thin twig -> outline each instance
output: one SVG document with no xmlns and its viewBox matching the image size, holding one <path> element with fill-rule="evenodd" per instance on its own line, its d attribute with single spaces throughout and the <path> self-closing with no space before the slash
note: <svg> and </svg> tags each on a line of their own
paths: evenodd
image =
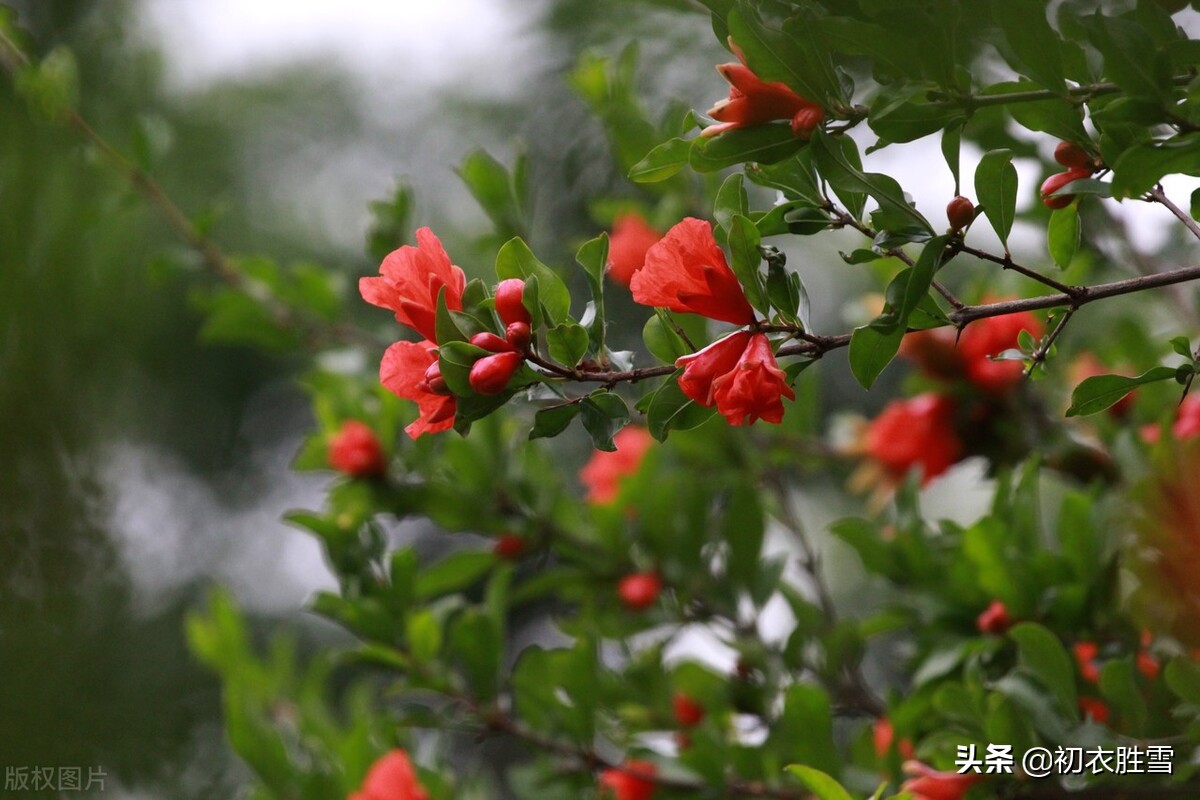
<svg viewBox="0 0 1200 800">
<path fill-rule="evenodd" d="M 1050 349 L 1055 341 L 1060 336 L 1066 325 L 1077 309 L 1073 305 L 1063 314 L 1052 331 L 1035 350 L 1031 355 L 1030 362 L 1025 372 L 1027 378 L 1031 376 L 1036 366 L 1044 362 Z"/>
</svg>

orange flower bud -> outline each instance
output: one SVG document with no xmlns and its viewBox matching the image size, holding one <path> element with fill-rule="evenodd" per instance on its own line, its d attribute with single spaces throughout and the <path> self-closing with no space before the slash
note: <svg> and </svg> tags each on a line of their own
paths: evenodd
<svg viewBox="0 0 1200 800">
<path fill-rule="evenodd" d="M 470 371 L 468 379 L 472 390 L 478 394 L 485 395 L 494 395 L 503 392 L 513 375 L 523 362 L 523 355 L 512 351 L 499 353 L 482 358 L 475 362 Z"/>
<path fill-rule="evenodd" d="M 497 285 L 495 293 L 495 304 L 496 310 L 502 321 L 507 325 L 516 322 L 531 323 L 531 317 L 523 302 L 524 281 L 520 279 L 505 279 Z"/>
</svg>

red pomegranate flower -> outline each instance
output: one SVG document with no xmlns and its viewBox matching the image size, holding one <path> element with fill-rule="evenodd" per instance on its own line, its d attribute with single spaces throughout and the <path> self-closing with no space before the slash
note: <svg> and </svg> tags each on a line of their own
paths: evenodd
<svg viewBox="0 0 1200 800">
<path fill-rule="evenodd" d="M 344 474 L 357 478 L 383 475 L 387 466 L 386 456 L 378 437 L 372 429 L 360 420 L 346 420 L 338 432 L 329 442 L 328 459 L 331 466 Z"/>
<path fill-rule="evenodd" d="M 740 61 L 718 65 L 716 69 L 730 85 L 729 96 L 712 107 L 707 113 L 721 124 L 706 127 L 701 133 L 701 137 L 712 137 L 729 130 L 759 125 L 776 120 L 790 120 L 795 134 L 807 139 L 825 114 L 819 105 L 799 95 L 782 82 L 764 82 L 748 67 L 740 50 L 733 46 L 734 53 Z"/>
<path fill-rule="evenodd" d="M 895 478 L 901 478 L 913 467 L 921 467 L 922 485 L 946 471 L 962 455 L 962 446 L 953 424 L 955 405 L 951 398 L 933 394 L 923 394 L 912 398 L 890 402 L 878 417 L 870 423 L 866 433 L 866 452 Z"/>
<path fill-rule="evenodd" d="M 364 779 L 361 790 L 350 795 L 348 800 L 428 800 L 428 794 L 419 782 L 414 768 L 405 751 L 401 749 L 394 749 L 381 757 L 372 765 Z"/>
<path fill-rule="evenodd" d="M 994 361 L 989 358 L 1006 350 L 1018 347 L 1018 336 L 1022 330 L 1028 331 L 1036 338 L 1042 336 L 1043 328 L 1039 320 L 1029 311 L 981 319 L 966 327 L 963 331 L 959 341 L 958 349 L 964 360 L 966 378 L 982 390 L 994 394 L 1004 394 L 1017 386 L 1023 379 L 1023 363 L 1018 361 Z"/>
<path fill-rule="evenodd" d="M 687 397 L 705 406 L 712 406 L 715 401 L 713 395 L 713 384 L 717 378 L 730 372 L 737 366 L 753 335 L 745 331 L 738 331 L 717 341 L 694 353 L 681 357 L 675 362 L 676 366 L 685 368 L 678 380 L 680 388 Z"/>
<path fill-rule="evenodd" d="M 656 789 L 654 778 L 657 773 L 656 764 L 637 760 L 628 760 L 619 768 L 612 768 L 602 771 L 599 778 L 599 783 L 616 800 L 649 800 L 654 796 Z"/>
<path fill-rule="evenodd" d="M 634 300 L 643 305 L 662 307 L 679 312 L 693 313 L 738 325 L 745 325 L 754 322 L 754 311 L 715 240 L 711 226 L 708 222 L 694 218 L 686 218 L 677 224 L 656 244 L 647 251 L 643 267 L 632 275 L 630 287 Z"/>
<path fill-rule="evenodd" d="M 635 426 L 627 426 L 614 436 L 615 451 L 610 452 L 597 450 L 579 473 L 579 478 L 587 489 L 586 501 L 593 504 L 606 504 L 616 499 L 621 479 L 636 472 L 654 440 L 646 429 Z"/>
<path fill-rule="evenodd" d="M 613 280 L 628 287 L 634 273 L 643 266 L 647 251 L 662 238 L 662 234 L 648 225 L 643 217 L 637 213 L 627 213 L 616 216 L 609 242 L 607 273 Z"/>
<path fill-rule="evenodd" d="M 711 393 L 718 409 L 730 425 L 751 424 L 760 418 L 772 423 L 780 423 L 783 415 L 782 397 L 795 398 L 794 391 L 787 385 L 785 373 L 778 366 L 769 341 L 764 334 L 759 333 L 752 336 L 734 368 L 713 380 Z"/>
<path fill-rule="evenodd" d="M 383 386 L 402 398 L 417 401 L 420 411 L 418 419 L 405 428 L 406 433 L 414 439 L 425 433 L 435 433 L 452 428 L 456 411 L 456 400 L 449 392 L 436 369 L 437 359 L 435 346 L 430 340 L 418 343 L 402 341 L 390 346 L 384 354 L 380 368 L 380 380 Z"/>
<path fill-rule="evenodd" d="M 911 793 L 915 800 L 960 800 L 970 787 L 984 777 L 980 774 L 972 773 L 963 774 L 938 771 L 919 761 L 909 760 L 902 767 L 911 777 L 902 784 L 901 790 Z"/>
<path fill-rule="evenodd" d="M 1096 662 L 1099 650 L 1098 645 L 1092 641 L 1079 641 L 1073 647 L 1073 652 L 1082 678 L 1086 681 L 1092 683 L 1098 683 L 1100 679 L 1100 672 Z"/>
<path fill-rule="evenodd" d="M 1077 700 L 1078 707 L 1084 716 L 1091 719 L 1097 723 L 1102 724 L 1106 723 L 1109 719 L 1110 713 L 1109 707 L 1101 700 L 1096 698 L 1084 696 L 1080 696 Z"/>
<path fill-rule="evenodd" d="M 439 239 L 428 227 L 416 231 L 417 246 L 402 246 L 385 257 L 380 267 L 381 277 L 361 277 L 359 284 L 360 293 L 366 302 L 395 311 L 397 321 L 414 330 L 426 339 L 436 342 L 435 317 L 439 292 L 444 288 L 447 307 L 452 310 L 462 311 L 462 294 L 465 284 L 465 275 L 460 268 L 452 264 Z"/>
</svg>

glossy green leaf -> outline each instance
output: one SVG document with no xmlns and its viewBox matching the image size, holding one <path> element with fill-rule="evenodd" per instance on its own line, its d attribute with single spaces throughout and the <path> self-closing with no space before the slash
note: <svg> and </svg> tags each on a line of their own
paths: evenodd
<svg viewBox="0 0 1200 800">
<path fill-rule="evenodd" d="M 1081 232 L 1077 205 L 1073 203 L 1063 208 L 1053 210 L 1047 230 L 1048 249 L 1054 261 L 1062 270 L 1069 266 L 1077 251 L 1080 243 Z"/>
<path fill-rule="evenodd" d="M 780 161 L 795 153 L 805 143 L 793 134 L 790 125 L 771 123 L 747 128 L 733 129 L 712 137 L 702 137 L 694 139 L 689 156 L 689 165 L 698 172 L 711 172 L 747 162 L 772 163 Z"/>
<path fill-rule="evenodd" d="M 762 258 L 759 249 L 760 240 L 757 228 L 746 216 L 735 215 L 730 224 L 728 241 L 731 253 L 730 266 L 741 284 L 747 299 L 754 308 L 766 315 L 768 308 L 766 293 L 760 266 Z"/>
<path fill-rule="evenodd" d="M 692 141 L 677 137 L 655 147 L 633 166 L 628 177 L 636 183 L 653 183 L 669 179 L 688 165 Z"/>
<path fill-rule="evenodd" d="M 665 380 L 663 384 L 651 396 L 645 410 L 648 430 L 657 441 L 665 441 L 670 430 L 686 430 L 697 427 L 712 418 L 715 413 L 715 408 L 701 406 L 685 396 L 677 384 L 677 377 L 681 372 L 677 372 Z"/>
<path fill-rule="evenodd" d="M 1007 248 L 1007 240 L 1014 221 L 1018 186 L 1017 173 L 1012 163 L 1013 153 L 1009 149 L 992 150 L 984 155 L 976 169 L 974 182 L 977 197 L 1000 240 Z"/>
<path fill-rule="evenodd" d="M 562 433 L 582 410 L 579 403 L 571 403 L 563 405 L 542 409 L 535 413 L 533 426 L 530 431 L 528 438 L 533 439 L 553 437 Z"/>
<path fill-rule="evenodd" d="M 851 370 L 858 382 L 866 389 L 870 389 L 879 375 L 893 359 L 897 353 L 905 332 L 903 328 L 891 322 L 881 322 L 877 320 L 868 325 L 856 328 L 852 334 L 849 349 L 849 359 Z"/>
<path fill-rule="evenodd" d="M 821 175 L 833 185 L 843 199 L 843 192 L 868 194 L 879 203 L 880 207 L 908 220 L 913 225 L 931 233 L 933 229 L 927 220 L 908 203 L 899 184 L 889 176 L 877 173 L 866 173 L 850 161 L 841 147 L 830 137 L 821 133 L 815 133 L 811 142 L 814 161 Z"/>
<path fill-rule="evenodd" d="M 1074 389 L 1070 408 L 1066 411 L 1066 416 L 1085 416 L 1097 413 L 1113 405 L 1138 386 L 1171 379 L 1175 377 L 1175 370 L 1166 366 L 1155 367 L 1136 377 L 1129 377 L 1117 375 L 1103 375 L 1087 378 Z"/>
<path fill-rule="evenodd" d="M 1055 696 L 1060 706 L 1060 713 L 1074 714 L 1076 710 L 1076 693 L 1073 661 L 1057 636 L 1041 625 L 1031 622 L 1023 622 L 1013 627 L 1008 634 L 1018 645 L 1020 666 L 1034 676 Z"/>
<path fill-rule="evenodd" d="M 590 340 L 587 330 L 576 323 L 568 322 L 554 327 L 546 331 L 546 337 L 550 355 L 557 362 L 569 367 L 575 367 L 587 352 Z"/>
<path fill-rule="evenodd" d="M 570 294 L 562 279 L 549 267 L 538 260 L 522 239 L 514 238 L 501 247 L 496 259 L 496 274 L 500 279 L 519 278 L 527 280 L 532 277 L 538 278 L 538 296 L 539 302 L 549 315 L 551 325 L 561 322 L 568 316 L 570 305 Z"/>
<path fill-rule="evenodd" d="M 1032 79 L 1042 87 L 1061 94 L 1065 94 L 1064 69 L 1061 40 L 1050 26 L 1046 16 L 1047 7 L 1043 0 L 993 0 L 991 5 L 993 17 L 1005 34 L 1005 41 L 1016 60 L 1012 65 L 1018 71 Z M 1001 53 L 1007 57 L 1009 52 L 1001 48 Z"/>
<path fill-rule="evenodd" d="M 852 796 L 832 777 L 814 768 L 799 764 L 793 764 L 786 767 L 788 772 L 799 780 L 813 795 L 818 800 L 853 800 Z"/>
<path fill-rule="evenodd" d="M 585 398 L 580 402 L 583 425 L 592 438 L 593 445 L 596 449 L 606 451 L 616 451 L 613 436 L 629 422 L 630 416 L 625 402 L 620 396 L 606 390 L 599 390 Z"/>
<path fill-rule="evenodd" d="M 1126 150 L 1113 166 L 1112 192 L 1114 197 L 1121 198 L 1139 196 L 1152 188 L 1166 175 L 1175 174 L 1200 175 L 1200 133 L 1190 133 L 1180 135 L 1168 140 L 1135 145 Z"/>
</svg>

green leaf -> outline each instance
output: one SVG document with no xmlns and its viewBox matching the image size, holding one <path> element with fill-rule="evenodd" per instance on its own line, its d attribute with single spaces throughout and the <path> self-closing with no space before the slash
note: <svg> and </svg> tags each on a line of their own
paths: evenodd
<svg viewBox="0 0 1200 800">
<path fill-rule="evenodd" d="M 829 52 L 822 42 L 811 34 L 816 32 L 816 19 L 810 12 L 803 15 L 807 24 L 796 28 L 806 41 L 798 41 L 791 33 L 769 28 L 748 3 L 742 3 L 728 14 L 729 34 L 745 56 L 746 62 L 759 78 L 767 82 L 782 81 L 803 97 L 827 107 L 840 101 L 841 89 Z"/>
<path fill-rule="evenodd" d="M 1066 416 L 1085 416 L 1097 413 L 1114 404 L 1131 391 L 1141 385 L 1167 380 L 1174 378 L 1177 370 L 1159 365 L 1136 377 L 1129 377 L 1117 375 L 1103 375 L 1087 378 L 1073 390 L 1071 407 L 1066 411 Z"/>
<path fill-rule="evenodd" d="M 1153 188 L 1164 176 L 1179 173 L 1195 176 L 1200 175 L 1200 133 L 1186 133 L 1168 140 L 1134 145 L 1126 150 L 1117 160 L 1113 167 L 1112 193 L 1115 198 L 1136 197 Z"/>
<path fill-rule="evenodd" d="M 697 427 L 710 419 L 716 413 L 714 408 L 701 406 L 685 396 L 676 381 L 681 369 L 667 379 L 651 396 L 645 412 L 647 417 L 647 427 L 652 436 L 659 441 L 665 441 L 670 430 L 687 430 Z"/>
<path fill-rule="evenodd" d="M 1065 94 L 1064 70 L 1061 40 L 1049 24 L 1046 15 L 1046 4 L 1041 0 L 993 0 L 991 5 L 993 16 L 1005 35 L 1005 40 L 1016 59 L 1015 63 L 1009 60 L 1013 67 L 1045 88 L 1060 94 Z M 1002 47 L 1001 52 L 1007 58 L 1008 54 Z"/>
<path fill-rule="evenodd" d="M 1013 151 L 1006 149 L 990 151 L 983 156 L 975 172 L 975 187 L 977 197 L 999 238 L 1005 246 L 1014 221 L 1018 186 L 1016 170 L 1012 163 Z"/>
<path fill-rule="evenodd" d="M 786 767 L 787 771 L 803 783 L 808 790 L 819 800 L 853 800 L 852 796 L 832 777 L 816 769 L 804 765 L 794 764 Z"/>
<path fill-rule="evenodd" d="M 956 196 L 961 195 L 960 178 L 960 149 L 963 126 L 950 126 L 944 129 L 941 141 L 941 151 L 954 180 Z"/>
<path fill-rule="evenodd" d="M 550 354 L 553 359 L 566 366 L 575 367 L 587 352 L 590 339 L 587 330 L 575 323 L 569 322 L 547 329 L 546 336 Z"/>
<path fill-rule="evenodd" d="M 868 118 L 869 126 L 887 143 L 903 143 L 916 140 L 936 132 L 961 129 L 968 119 L 966 112 L 956 107 L 922 101 L 928 94 L 928 87 L 920 87 L 892 96 L 881 94 L 872 105 Z"/>
<path fill-rule="evenodd" d="M 868 325 L 856 328 L 852 334 L 849 349 L 849 359 L 851 370 L 858 382 L 866 389 L 870 389 L 877 377 L 896 355 L 905 332 L 904 328 L 892 322 L 881 322 L 877 320 Z"/>
<path fill-rule="evenodd" d="M 420 570 L 416 577 L 414 593 L 419 600 L 428 600 L 468 589 L 485 575 L 496 563 L 494 556 L 490 552 L 470 551 L 462 551 L 450 555 Z"/>
<path fill-rule="evenodd" d="M 469 377 L 470 370 L 477 360 L 489 354 L 487 351 L 466 342 L 451 342 L 438 347 L 440 371 L 450 391 L 461 398 L 473 396 L 475 392 L 470 388 Z"/>
<path fill-rule="evenodd" d="M 475 698 L 485 701 L 495 696 L 498 686 L 498 675 L 502 665 L 504 646 L 501 634 L 491 617 L 471 607 L 457 617 L 451 625 L 448 638 L 450 650 L 462 666 Z"/>
<path fill-rule="evenodd" d="M 607 234 L 603 234 L 587 242 L 578 249 L 575 260 L 582 266 L 587 277 L 594 304 L 592 320 L 587 327 L 592 344 L 596 352 L 603 353 L 605 348 L 607 317 L 605 309 L 603 279 L 608 257 L 609 240 Z"/>
<path fill-rule="evenodd" d="M 848 160 L 844 151 L 826 134 L 817 131 L 810 142 L 814 160 L 821 175 L 832 184 L 844 201 L 843 192 L 868 194 L 878 202 L 881 208 L 906 219 L 920 229 L 932 233 L 933 229 L 929 222 L 908 203 L 900 186 L 892 177 L 883 174 L 863 172 Z"/>
<path fill-rule="evenodd" d="M 811 152 L 803 149 L 793 157 L 776 164 L 751 164 L 746 167 L 745 174 L 754 183 L 781 191 L 790 201 L 802 201 L 804 205 L 816 208 L 825 202 L 813 171 Z"/>
<path fill-rule="evenodd" d="M 440 623 L 432 611 L 425 609 L 413 612 L 408 618 L 406 624 L 406 637 L 409 649 L 414 659 L 420 663 L 426 663 L 435 659 L 440 651 L 442 643 L 442 632 Z"/>
<path fill-rule="evenodd" d="M 1193 349 L 1190 343 L 1190 339 L 1185 336 L 1178 336 L 1169 340 L 1173 351 L 1179 355 L 1189 360 L 1193 360 Z"/>
<path fill-rule="evenodd" d="M 463 342 L 468 341 L 469 337 L 459 326 L 447 306 L 445 296 L 447 290 L 443 287 L 438 294 L 435 316 L 435 332 L 438 343 L 447 344 L 451 342 Z"/>
<path fill-rule="evenodd" d="M 580 403 L 571 403 L 540 410 L 536 412 L 533 425 L 528 436 L 530 440 L 557 436 L 565 430 L 582 409 Z"/>
<path fill-rule="evenodd" d="M 468 154 L 457 171 L 463 182 L 484 211 L 493 222 L 501 236 L 514 236 L 522 229 L 523 216 L 513 182 L 507 169 L 487 152 L 481 149 Z"/>
<path fill-rule="evenodd" d="M 701 137 L 694 139 L 689 156 L 689 162 L 692 168 L 699 172 L 711 172 L 747 162 L 770 163 L 781 161 L 794 153 L 805 143 L 793 134 L 789 124 L 771 124 L 733 129 L 712 137 Z"/>
<path fill-rule="evenodd" d="M 52 122 L 61 121 L 78 103 L 78 66 L 73 53 L 67 46 L 59 45 L 50 51 L 41 61 L 22 68 L 16 73 L 15 86 L 37 117 Z"/>
<path fill-rule="evenodd" d="M 1053 210 L 1047 230 L 1047 238 L 1049 251 L 1055 263 L 1062 269 L 1066 269 L 1076 254 L 1080 241 L 1081 233 L 1077 205 L 1073 203 L 1063 208 Z"/>
<path fill-rule="evenodd" d="M 629 409 L 621 397 L 607 390 L 599 390 L 583 399 L 580 403 L 584 427 L 591 436 L 594 447 L 599 450 L 611 452 L 616 450 L 612 437 L 630 421 Z"/>
<path fill-rule="evenodd" d="M 760 240 L 757 228 L 748 218 L 739 214 L 733 217 L 730 226 L 728 240 L 731 252 L 731 268 L 741 284 L 747 299 L 755 308 L 764 314 L 769 310 L 762 275 L 759 268 L 762 258 L 759 250 Z"/>
<path fill-rule="evenodd" d="M 1096 14 L 1079 19 L 1088 34 L 1090 41 L 1104 57 L 1104 76 L 1122 88 L 1133 98 L 1162 103 L 1167 98 L 1170 88 L 1169 58 L 1165 53 L 1157 50 L 1153 39 L 1146 29 L 1132 20 Z"/>
<path fill-rule="evenodd" d="M 657 314 L 648 319 L 643 329 L 643 340 L 651 354 L 664 363 L 673 364 L 679 358 L 692 352 L 687 345 L 670 324 L 666 320 L 662 314 Z"/>
<path fill-rule="evenodd" d="M 1077 713 L 1075 683 L 1073 661 L 1056 635 L 1041 625 L 1031 622 L 1023 622 L 1013 627 L 1008 634 L 1018 645 L 1020 666 L 1039 680 L 1059 700 L 1060 712 L 1070 715 Z"/>
<path fill-rule="evenodd" d="M 688 165 L 692 145 L 692 141 L 677 137 L 655 147 L 631 168 L 628 177 L 636 183 L 651 183 L 663 181 L 673 176 Z"/>
<path fill-rule="evenodd" d="M 726 178 L 719 189 L 714 204 L 714 218 L 720 226 L 728 231 L 734 217 L 740 215 L 745 217 L 749 212 L 747 195 L 743 185 L 743 174 L 735 173 Z"/>
<path fill-rule="evenodd" d="M 904 271 L 908 276 L 894 311 L 897 326 L 902 329 L 906 328 L 912 312 L 917 308 L 928 293 L 937 271 L 941 265 L 942 256 L 949 237 L 944 235 L 932 238 L 927 243 L 912 268 Z"/>
<path fill-rule="evenodd" d="M 1164 677 L 1168 687 L 1178 696 L 1187 703 L 1193 705 L 1200 705 L 1200 665 L 1186 658 L 1176 658 L 1168 663 L 1164 671 Z"/>
<path fill-rule="evenodd" d="M 537 287 L 539 304 L 546 309 L 551 325 L 561 322 L 568 316 L 570 305 L 570 294 L 564 282 L 552 269 L 538 260 L 522 239 L 514 238 L 501 247 L 496 259 L 496 274 L 500 279 L 519 278 L 527 280 L 535 276 L 538 281 Z"/>
<path fill-rule="evenodd" d="M 1143 734 L 1147 719 L 1147 708 L 1136 680 L 1132 658 L 1126 658 L 1108 661 L 1101 669 L 1099 686 L 1104 697 L 1129 727 L 1130 735 L 1139 736 Z"/>
</svg>

